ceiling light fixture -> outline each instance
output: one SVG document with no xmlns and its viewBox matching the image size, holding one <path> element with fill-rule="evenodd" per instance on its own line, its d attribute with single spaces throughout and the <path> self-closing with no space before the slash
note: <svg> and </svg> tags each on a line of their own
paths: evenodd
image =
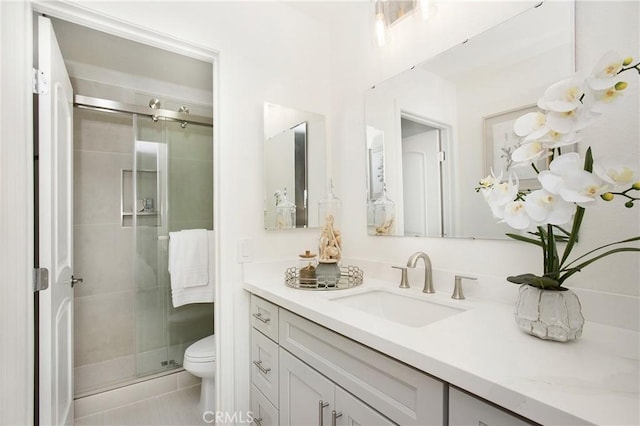
<svg viewBox="0 0 640 426">
<path fill-rule="evenodd" d="M 382 47 L 390 43 L 390 27 L 412 14 L 423 21 L 427 20 L 436 12 L 431 0 L 373 0 L 373 14 L 374 36 L 375 42 L 378 47 Z"/>
<path fill-rule="evenodd" d="M 374 28 L 375 38 L 377 46 L 382 47 L 388 43 L 389 39 L 389 25 L 387 17 L 387 5 L 386 1 L 380 0 L 375 0 L 374 23 Z"/>
</svg>

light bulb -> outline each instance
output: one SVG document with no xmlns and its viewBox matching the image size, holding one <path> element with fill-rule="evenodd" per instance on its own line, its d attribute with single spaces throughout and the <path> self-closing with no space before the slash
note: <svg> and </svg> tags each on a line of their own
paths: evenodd
<svg viewBox="0 0 640 426">
<path fill-rule="evenodd" d="M 382 14 L 376 14 L 375 21 L 374 26 L 375 24 L 375 31 L 376 41 L 377 45 L 381 47 L 386 45 L 387 41 L 387 30 L 384 15 Z"/>
<path fill-rule="evenodd" d="M 425 21 L 429 19 L 431 11 L 430 8 L 431 8 L 430 1 L 428 0 L 418 0 L 418 8 L 420 16 L 421 19 Z"/>
<path fill-rule="evenodd" d="M 380 47 L 385 46 L 388 41 L 388 28 L 386 16 L 384 8 L 385 8 L 385 3 L 381 0 L 376 0 L 375 6 L 374 25 L 374 29 L 376 44 Z"/>
</svg>

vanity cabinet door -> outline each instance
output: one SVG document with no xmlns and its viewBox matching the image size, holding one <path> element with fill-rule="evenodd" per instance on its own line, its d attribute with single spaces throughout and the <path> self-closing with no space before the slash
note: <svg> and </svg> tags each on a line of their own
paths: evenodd
<svg viewBox="0 0 640 426">
<path fill-rule="evenodd" d="M 341 388 L 336 385 L 335 392 L 335 408 L 337 419 L 336 426 L 354 426 L 358 425 L 375 426 L 386 426 L 397 425 L 370 407 Z"/>
<path fill-rule="evenodd" d="M 449 396 L 449 426 L 468 426 L 472 425 L 485 426 L 518 426 L 531 425 L 536 424 L 527 422 L 521 419 L 468 394 L 450 387 Z"/>
<path fill-rule="evenodd" d="M 285 426 L 331 426 L 331 412 L 334 408 L 334 384 L 285 350 L 280 348 L 279 352 L 280 380 L 280 425 Z M 324 403 L 324 407 L 319 406 Z"/>
</svg>

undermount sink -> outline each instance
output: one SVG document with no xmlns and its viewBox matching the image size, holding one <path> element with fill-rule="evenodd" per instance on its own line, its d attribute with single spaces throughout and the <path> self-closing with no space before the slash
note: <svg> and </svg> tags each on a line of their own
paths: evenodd
<svg viewBox="0 0 640 426">
<path fill-rule="evenodd" d="M 410 295 L 403 295 L 379 289 L 374 289 L 365 292 L 332 298 L 331 301 L 401 324 L 412 327 L 422 327 L 445 318 L 464 312 L 465 309 L 453 307 Z"/>
</svg>

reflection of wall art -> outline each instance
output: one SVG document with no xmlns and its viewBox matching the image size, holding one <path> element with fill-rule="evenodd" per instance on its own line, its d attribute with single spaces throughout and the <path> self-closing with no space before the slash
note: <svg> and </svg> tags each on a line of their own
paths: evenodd
<svg viewBox="0 0 640 426">
<path fill-rule="evenodd" d="M 504 171 L 505 177 L 508 172 L 512 172 L 518 177 L 521 189 L 534 189 L 540 187 L 536 173 L 531 166 L 515 166 L 512 164 L 511 155 L 515 149 L 519 146 L 519 139 L 513 131 L 513 126 L 517 118 L 527 113 L 537 111 L 538 107 L 534 105 L 514 109 L 484 117 L 483 120 L 484 134 L 485 175 L 489 175 L 492 169 L 497 176 Z M 536 165 L 539 171 L 547 169 L 547 159 L 540 159 Z"/>
<path fill-rule="evenodd" d="M 383 194 L 384 174 L 384 152 L 381 145 L 377 147 L 369 150 L 369 162 L 370 168 L 369 172 L 370 182 L 370 200 L 376 200 Z"/>
</svg>

